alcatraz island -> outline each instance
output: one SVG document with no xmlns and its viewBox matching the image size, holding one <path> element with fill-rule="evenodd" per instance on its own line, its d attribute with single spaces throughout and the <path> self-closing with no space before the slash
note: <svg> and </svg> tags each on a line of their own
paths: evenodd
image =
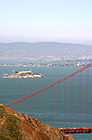
<svg viewBox="0 0 92 140">
<path fill-rule="evenodd" d="M 14 69 L 13 71 L 12 69 L 13 73 L 11 74 L 5 74 L 1 77 L 4 78 L 11 78 L 9 79 L 14 78 L 39 78 L 44 77 L 46 76 L 41 74 L 35 73 L 34 74 L 31 70 L 29 71 L 20 71 L 14 72 Z"/>
</svg>

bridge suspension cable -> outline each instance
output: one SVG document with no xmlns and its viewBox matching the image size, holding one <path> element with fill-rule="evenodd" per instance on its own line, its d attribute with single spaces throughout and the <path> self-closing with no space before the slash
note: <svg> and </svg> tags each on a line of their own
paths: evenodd
<svg viewBox="0 0 92 140">
<path fill-rule="evenodd" d="M 81 68 L 78 70 L 74 72 L 69 75 L 68 75 L 65 77 L 47 86 L 39 90 L 38 90 L 35 92 L 23 97 L 23 98 L 20 99 L 8 104 L 9 105 L 5 105 L 8 107 L 20 102 L 27 99 L 28 98 L 37 94 L 38 94 L 43 91 L 48 89 L 49 88 L 50 88 L 56 85 L 57 84 L 58 84 L 63 81 L 64 81 L 69 78 L 79 73 L 80 72 L 81 72 L 86 69 L 90 67 L 91 65 L 92 67 L 92 63 L 91 63 L 87 65 L 86 65 L 82 68 Z M 81 99 L 80 101 L 80 111 L 81 109 Z M 80 91 L 81 93 L 81 89 L 80 87 Z M 81 118 L 81 113 L 80 116 Z M 81 83 L 80 82 L 80 84 L 81 84 Z M 81 98 L 81 95 L 80 96 Z M 87 102 L 87 104 L 88 104 L 88 103 Z M 81 120 L 80 121 L 81 123 Z"/>
<path fill-rule="evenodd" d="M 92 96 L 91 94 L 92 88 L 91 84 L 92 82 L 91 77 L 92 73 L 90 73 L 89 68 L 91 65 L 92 67 L 92 63 L 91 63 L 87 65 L 59 80 L 39 90 L 11 103 L 6 106 L 9 107 L 13 105 L 15 105 L 15 110 L 19 111 L 22 110 L 22 113 L 26 113 L 24 112 L 27 111 L 28 115 L 34 118 L 36 118 L 44 123 L 46 123 L 51 126 L 59 128 L 60 130 L 61 131 L 65 133 L 78 134 L 92 134 L 92 128 L 91 124 L 92 120 L 92 110 L 91 108 L 92 104 L 91 100 Z M 85 69 L 85 72 L 81 72 L 84 71 Z M 26 102 L 27 100 L 27 104 Z M 62 125 L 62 129 L 61 127 Z"/>
</svg>

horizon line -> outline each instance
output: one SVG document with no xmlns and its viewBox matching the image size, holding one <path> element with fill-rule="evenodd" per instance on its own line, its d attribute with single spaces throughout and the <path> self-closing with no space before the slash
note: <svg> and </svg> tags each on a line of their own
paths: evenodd
<svg viewBox="0 0 92 140">
<path fill-rule="evenodd" d="M 16 41 L 12 42 L 0 42 L 0 44 L 6 44 L 19 43 L 30 43 L 28 44 L 32 43 L 36 44 L 34 43 L 53 43 L 66 44 L 70 44 L 83 45 L 90 45 L 88 46 L 92 45 L 92 44 L 90 44 L 84 43 L 86 44 L 82 43 L 77 43 L 69 42 L 71 43 L 65 42 L 53 41 L 35 41 L 31 42 L 27 41 L 28 42 L 24 41 L 17 41 L 19 42 Z"/>
</svg>

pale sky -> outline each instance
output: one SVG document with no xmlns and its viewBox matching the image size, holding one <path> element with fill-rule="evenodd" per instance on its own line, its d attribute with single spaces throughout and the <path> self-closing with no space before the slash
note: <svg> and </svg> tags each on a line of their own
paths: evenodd
<svg viewBox="0 0 92 140">
<path fill-rule="evenodd" d="M 45 41 L 72 43 L 92 44 L 92 0 L 0 0 L 0 42 L 41 42 Z"/>
</svg>

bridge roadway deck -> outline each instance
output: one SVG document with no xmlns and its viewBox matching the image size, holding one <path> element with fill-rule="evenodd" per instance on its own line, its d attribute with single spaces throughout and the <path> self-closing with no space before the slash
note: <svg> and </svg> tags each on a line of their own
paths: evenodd
<svg viewBox="0 0 92 140">
<path fill-rule="evenodd" d="M 92 127 L 71 127 L 73 128 L 67 127 L 69 128 L 57 128 L 60 129 L 61 132 L 63 132 L 67 134 L 92 134 Z"/>
</svg>

